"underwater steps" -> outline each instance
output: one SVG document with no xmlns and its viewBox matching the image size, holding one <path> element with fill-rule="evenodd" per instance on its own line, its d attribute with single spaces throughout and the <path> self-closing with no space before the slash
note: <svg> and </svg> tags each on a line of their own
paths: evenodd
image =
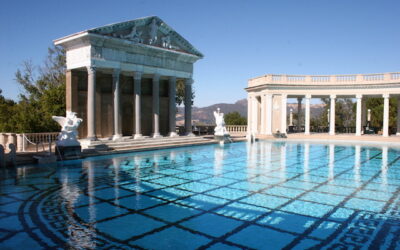
<svg viewBox="0 0 400 250">
<path fill-rule="evenodd" d="M 132 151 L 148 149 L 155 149 L 169 147 L 174 147 L 196 145 L 215 143 L 217 142 L 213 140 L 200 137 L 190 137 L 182 136 L 180 137 L 169 137 L 151 138 L 135 139 L 123 138 L 117 141 L 106 140 L 102 140 L 93 142 L 89 145 L 85 151 L 89 151 L 93 150 L 98 151 Z"/>
</svg>

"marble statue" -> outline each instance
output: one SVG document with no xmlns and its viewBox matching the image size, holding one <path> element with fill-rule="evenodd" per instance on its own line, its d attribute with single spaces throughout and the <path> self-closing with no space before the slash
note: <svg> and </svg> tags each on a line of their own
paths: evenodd
<svg viewBox="0 0 400 250">
<path fill-rule="evenodd" d="M 137 31 L 137 27 L 135 26 L 133 26 L 130 33 L 124 36 L 121 36 L 121 38 L 124 38 L 132 41 L 136 43 L 141 43 L 144 41 L 141 38 L 141 32 Z"/>
<path fill-rule="evenodd" d="M 216 126 L 214 130 L 215 131 L 214 135 L 217 136 L 224 136 L 229 135 L 229 134 L 226 129 L 225 124 L 224 118 L 224 114 L 220 112 L 220 108 L 218 108 L 217 111 L 214 111 L 214 115 L 216 123 Z"/>
<path fill-rule="evenodd" d="M 65 147 L 72 146 L 79 146 L 80 144 L 77 139 L 78 134 L 77 129 L 82 121 L 82 119 L 78 118 L 77 117 L 75 112 L 73 112 L 67 111 L 66 117 L 54 116 L 52 116 L 52 119 L 59 123 L 62 128 L 61 127 L 61 132 L 58 137 L 56 142 L 57 146 L 61 146 Z"/>
<path fill-rule="evenodd" d="M 171 43 L 171 39 L 169 35 L 165 36 L 161 38 L 162 43 L 162 47 L 170 49 L 172 48 Z"/>
<path fill-rule="evenodd" d="M 156 20 L 154 17 L 150 25 L 149 34 L 150 40 L 149 38 L 149 43 L 150 45 L 155 44 L 157 40 L 157 36 L 158 26 L 156 22 Z"/>
</svg>

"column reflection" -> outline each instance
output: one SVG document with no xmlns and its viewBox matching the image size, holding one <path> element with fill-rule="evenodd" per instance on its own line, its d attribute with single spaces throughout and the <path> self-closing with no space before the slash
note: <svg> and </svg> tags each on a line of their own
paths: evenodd
<svg viewBox="0 0 400 250">
<path fill-rule="evenodd" d="M 286 151 L 287 145 L 284 143 L 282 143 L 280 149 L 280 176 L 282 180 L 285 180 L 286 178 Z"/>
<path fill-rule="evenodd" d="M 354 169 L 353 167 L 354 173 L 354 181 L 358 184 L 360 184 L 360 174 L 361 156 L 361 147 L 360 145 L 356 145 L 355 148 Z"/>
<path fill-rule="evenodd" d="M 382 149 L 382 154 L 381 171 L 381 184 L 386 191 L 387 188 L 387 177 L 388 159 L 388 148 L 387 146 L 383 146 Z"/>
<path fill-rule="evenodd" d="M 329 144 L 329 172 L 328 179 L 334 180 L 334 173 L 335 157 L 335 145 L 333 144 Z"/>
<path fill-rule="evenodd" d="M 304 179 L 305 181 L 309 181 L 309 157 L 310 145 L 309 143 L 305 143 L 304 146 L 304 165 L 303 169 L 304 173 Z"/>
<path fill-rule="evenodd" d="M 121 162 L 120 158 L 113 158 L 112 160 L 114 168 L 114 194 L 115 198 L 114 202 L 118 205 L 119 205 L 119 180 L 120 162 Z"/>
</svg>

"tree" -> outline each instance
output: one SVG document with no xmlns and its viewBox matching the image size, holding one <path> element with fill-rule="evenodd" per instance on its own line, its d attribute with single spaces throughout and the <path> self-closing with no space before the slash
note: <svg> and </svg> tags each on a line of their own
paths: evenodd
<svg viewBox="0 0 400 250">
<path fill-rule="evenodd" d="M 247 120 L 246 118 L 241 116 L 239 112 L 235 111 L 236 112 L 232 112 L 225 114 L 224 118 L 225 120 L 226 125 L 247 125 Z"/>
<path fill-rule="evenodd" d="M 23 87 L 23 93 L 20 94 L 18 103 L 13 106 L 13 115 L 12 120 L 7 123 L 7 125 L 0 128 L 1 130 L 9 132 L 26 133 L 31 132 L 46 132 L 59 131 L 59 125 L 52 120 L 51 116 L 56 115 L 60 116 L 65 116 L 65 51 L 59 47 L 53 47 L 48 49 L 48 55 L 43 65 L 38 68 L 29 61 L 23 62 L 22 67 L 18 69 L 15 75 L 17 83 Z"/>
<path fill-rule="evenodd" d="M 177 81 L 176 86 L 176 103 L 179 107 L 184 101 L 185 95 L 185 84 L 184 80 L 181 79 Z M 193 105 L 193 101 L 195 97 L 194 90 L 192 86 L 191 104 Z"/>
</svg>

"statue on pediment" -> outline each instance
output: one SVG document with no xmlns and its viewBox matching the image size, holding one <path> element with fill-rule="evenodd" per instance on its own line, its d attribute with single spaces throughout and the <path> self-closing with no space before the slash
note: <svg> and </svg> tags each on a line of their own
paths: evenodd
<svg viewBox="0 0 400 250">
<path fill-rule="evenodd" d="M 142 32 L 137 31 L 137 27 L 135 26 L 133 26 L 130 33 L 124 36 L 121 36 L 121 38 L 127 39 L 132 41 L 136 43 L 142 43 L 143 41 L 141 37 Z"/>
<path fill-rule="evenodd" d="M 162 43 L 162 47 L 170 49 L 172 48 L 171 41 L 171 39 L 169 35 L 167 35 L 161 38 Z"/>
<path fill-rule="evenodd" d="M 149 35 L 150 39 L 149 40 L 149 44 L 151 45 L 156 43 L 158 37 L 157 36 L 158 26 L 156 22 L 156 20 L 157 19 L 153 18 L 149 28 Z"/>
</svg>

